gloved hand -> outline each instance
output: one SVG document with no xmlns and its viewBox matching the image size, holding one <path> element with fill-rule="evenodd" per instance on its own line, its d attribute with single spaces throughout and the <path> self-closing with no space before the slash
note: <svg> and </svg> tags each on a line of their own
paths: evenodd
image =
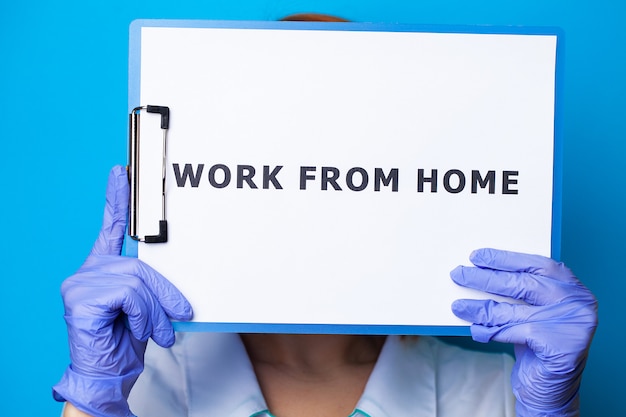
<svg viewBox="0 0 626 417">
<path fill-rule="evenodd" d="M 481 249 L 471 253 L 470 260 L 476 267 L 459 266 L 451 272 L 452 279 L 459 285 L 521 300 L 527 304 L 498 303 L 492 300 L 456 300 L 451 307 L 455 315 L 472 323 L 471 332 L 473 339 L 480 342 L 495 341 L 515 344 L 516 360 L 511 379 L 516 400 L 517 417 L 538 416 L 579 416 L 579 387 L 590 344 L 597 325 L 597 301 L 588 289 L 583 286 L 566 266 L 545 257 L 490 249 Z"/>
<path fill-rule="evenodd" d="M 66 279 L 61 286 L 69 339 L 71 364 L 66 370 L 60 382 L 53 387 L 53 397 L 59 401 L 69 401 L 80 410 L 97 417 L 132 417 L 127 401 L 128 394 L 143 369 L 143 358 L 147 340 L 150 336 L 158 344 L 164 347 L 172 346 L 175 338 L 170 319 L 187 320 L 192 316 L 191 306 L 182 294 L 159 273 L 138 259 L 120 256 L 125 232 L 129 193 L 128 179 L 124 167 L 118 166 L 111 171 L 106 194 L 106 203 L 103 224 L 98 238 L 88 258 L 76 274 Z"/>
</svg>

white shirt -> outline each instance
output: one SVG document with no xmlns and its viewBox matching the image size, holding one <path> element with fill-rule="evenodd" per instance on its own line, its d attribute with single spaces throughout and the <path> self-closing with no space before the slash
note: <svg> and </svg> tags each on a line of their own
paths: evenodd
<svg viewBox="0 0 626 417">
<path fill-rule="evenodd" d="M 513 360 L 508 354 L 476 352 L 449 345 L 435 338 L 422 336 L 417 339 L 389 336 L 386 341 L 362 395 L 350 417 L 462 417 L 469 415 L 484 417 L 514 417 L 514 397 L 509 383 Z M 129 400 L 131 409 L 138 417 L 271 417 L 262 394 L 251 363 L 238 334 L 193 333 L 177 333 L 177 343 L 171 349 L 163 349 L 150 342 L 146 354 L 145 369 L 132 391 Z"/>
</svg>

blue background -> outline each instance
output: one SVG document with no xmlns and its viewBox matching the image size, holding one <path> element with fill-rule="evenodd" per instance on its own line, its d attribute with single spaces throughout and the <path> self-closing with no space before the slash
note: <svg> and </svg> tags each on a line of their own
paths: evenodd
<svg viewBox="0 0 626 417">
<path fill-rule="evenodd" d="M 564 161 L 562 258 L 600 300 L 600 326 L 593 343 L 582 386 L 582 416 L 626 415 L 622 397 L 626 370 L 625 340 L 626 316 L 622 309 L 626 280 L 621 264 L 626 257 L 626 194 L 623 190 L 626 147 L 626 2 L 602 0 L 590 1 L 433 0 L 275 1 L 270 0 L 174 2 L 71 1 L 49 2 L 38 0 L 29 2 L 5 1 L 0 4 L 0 125 L 2 182 L 0 212 L 3 236 L 0 240 L 2 303 L 5 326 L 0 347 L 3 360 L 0 415 L 57 416 L 62 408 L 50 398 L 51 386 L 58 380 L 69 360 L 59 287 L 63 279 L 74 272 L 86 256 L 99 229 L 107 174 L 112 164 L 125 164 L 127 130 L 128 26 L 136 18 L 274 20 L 293 12 L 312 11 L 336 14 L 358 22 L 548 26 L 559 26 L 565 31 L 564 94 Z"/>
</svg>

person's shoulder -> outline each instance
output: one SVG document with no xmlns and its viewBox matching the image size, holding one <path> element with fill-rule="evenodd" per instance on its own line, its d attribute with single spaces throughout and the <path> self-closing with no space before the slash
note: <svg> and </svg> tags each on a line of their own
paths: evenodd
<svg viewBox="0 0 626 417">
<path fill-rule="evenodd" d="M 145 356 L 145 368 L 131 392 L 129 399 L 132 411 L 137 415 L 167 417 L 177 417 L 194 413 L 213 416 L 230 415 L 232 410 L 252 399 L 262 398 L 254 373 L 239 335 L 230 333 L 191 332 L 176 334 L 176 343 L 170 348 L 162 348 L 150 341 Z"/>
<path fill-rule="evenodd" d="M 436 377 L 436 389 L 441 415 L 456 415 L 463 410 L 472 410 L 472 415 L 491 416 L 514 416 L 514 407 L 515 401 L 512 391 L 510 380 L 514 359 L 509 353 L 505 352 L 474 350 L 445 342 L 435 337 L 422 336 L 415 339 L 399 340 L 407 346 L 403 349 L 409 360 L 430 360 Z"/>
<path fill-rule="evenodd" d="M 445 342 L 436 337 L 426 336 L 390 336 L 385 351 L 385 362 L 395 366 L 406 366 L 410 369 L 424 369 L 424 364 L 428 364 L 429 368 L 437 375 L 437 379 L 445 382 L 447 386 L 458 386 L 467 382 L 478 383 L 485 381 L 491 381 L 496 384 L 510 385 L 509 379 L 514 361 L 513 357 L 505 352 L 492 352 L 469 349 Z"/>
<path fill-rule="evenodd" d="M 473 410 L 473 415 L 490 416 L 514 416 L 515 399 L 511 387 L 511 374 L 514 361 L 513 357 L 505 352 L 491 352 L 474 350 L 447 343 L 437 338 L 430 338 L 424 341 L 429 344 L 435 357 L 439 381 L 440 396 L 445 397 L 455 398 L 455 401 L 443 401 L 442 407 L 447 408 L 467 407 Z"/>
<path fill-rule="evenodd" d="M 413 343 L 412 349 L 416 350 L 427 350 L 432 357 L 438 373 L 440 377 L 445 377 L 449 376 L 455 379 L 459 379 L 464 376 L 473 380 L 501 380 L 508 384 L 508 380 L 514 361 L 513 357 L 505 352 L 492 352 L 475 350 L 448 343 L 438 338 L 422 336 L 418 339 L 417 343 Z"/>
<path fill-rule="evenodd" d="M 482 365 L 492 363 L 496 365 L 504 363 L 513 363 L 513 357 L 508 353 L 504 351 L 491 351 L 474 349 L 448 342 L 437 337 L 421 337 L 423 343 L 427 345 L 432 352 L 444 363 L 462 361 L 466 363 Z"/>
<path fill-rule="evenodd" d="M 128 399 L 131 410 L 135 415 L 158 415 L 164 417 L 184 415 L 185 406 L 185 382 L 183 364 L 181 360 L 181 355 L 188 341 L 184 334 L 177 334 L 175 344 L 170 348 L 163 348 L 159 346 L 150 339 L 147 345 L 144 360 L 144 369 L 131 391 Z"/>
<path fill-rule="evenodd" d="M 195 364 L 200 364 L 208 355 L 212 354 L 211 350 L 219 347 L 226 349 L 237 341 L 235 336 L 213 333 L 190 332 L 192 333 L 177 333 L 175 344 L 169 348 L 160 347 L 150 339 L 146 348 L 144 363 L 144 369 L 133 388 L 129 397 L 129 403 L 133 412 L 138 415 L 158 415 L 163 417 L 170 416 L 175 417 L 186 414 L 189 393 L 188 380 L 189 369 Z"/>
</svg>

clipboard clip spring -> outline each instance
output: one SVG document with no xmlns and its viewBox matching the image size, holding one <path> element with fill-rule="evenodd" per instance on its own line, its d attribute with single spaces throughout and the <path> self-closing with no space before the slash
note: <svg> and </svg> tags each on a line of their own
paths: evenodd
<svg viewBox="0 0 626 417">
<path fill-rule="evenodd" d="M 161 106 L 148 105 L 134 108 L 129 116 L 129 164 L 127 168 L 129 177 L 130 188 L 129 221 L 129 227 L 128 231 L 129 235 L 133 240 L 140 241 L 147 243 L 163 243 L 168 241 L 167 224 L 165 206 L 165 191 L 167 132 L 169 128 L 169 107 Z M 140 131 L 140 110 L 144 110 L 148 113 L 157 113 L 161 115 L 160 125 L 163 132 L 162 143 L 162 183 L 161 187 L 162 207 L 162 215 L 159 224 L 159 230 L 158 235 L 147 235 L 142 238 L 137 235 L 138 196 L 139 178 L 139 153 Z"/>
</svg>

